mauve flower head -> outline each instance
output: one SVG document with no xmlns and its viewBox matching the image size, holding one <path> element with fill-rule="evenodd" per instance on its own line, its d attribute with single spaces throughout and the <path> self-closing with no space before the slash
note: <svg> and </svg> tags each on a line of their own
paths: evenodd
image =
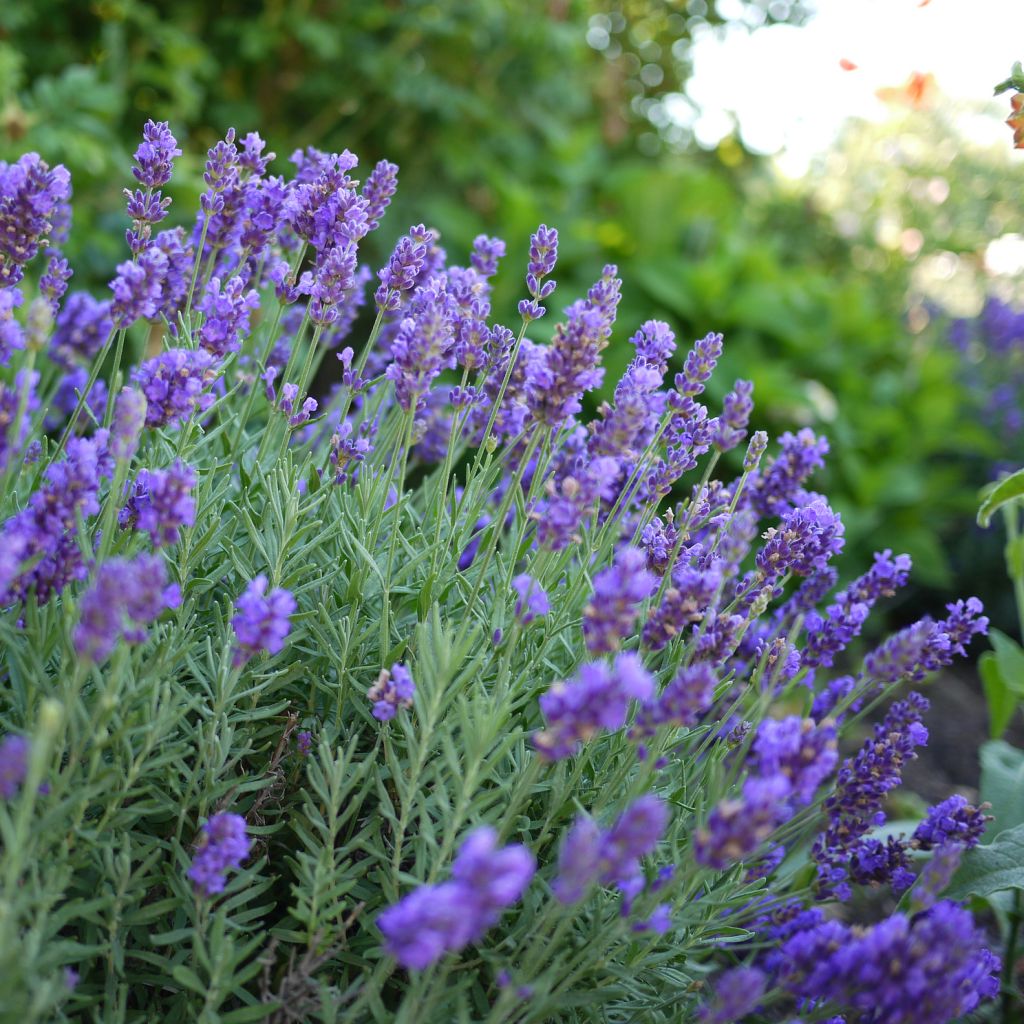
<svg viewBox="0 0 1024 1024">
<path fill-rule="evenodd" d="M 91 362 L 100 351 L 113 329 L 113 323 L 110 312 L 110 302 L 97 300 L 87 293 L 75 291 L 69 295 L 57 317 L 55 329 L 51 339 L 50 355 L 62 365 L 71 365 L 76 361 Z"/>
<path fill-rule="evenodd" d="M 809 504 L 784 512 L 779 528 L 771 528 L 765 533 L 766 543 L 756 558 L 756 565 L 768 579 L 780 577 L 786 573 L 805 576 L 824 568 L 832 557 L 842 551 L 844 544 L 844 527 L 838 514 L 832 511 L 822 497 L 815 497 Z"/>
<path fill-rule="evenodd" d="M 948 843 L 954 843 L 966 848 L 976 846 L 984 835 L 989 819 L 982 808 L 973 807 L 962 795 L 954 795 L 929 808 L 926 819 L 917 826 L 913 835 L 913 843 L 917 848 L 925 850 L 943 846 Z"/>
<path fill-rule="evenodd" d="M 723 870 L 753 854 L 787 816 L 786 805 L 791 793 L 791 785 L 781 774 L 764 778 L 749 776 L 738 797 L 723 800 L 715 806 L 708 819 L 706 827 L 696 833 L 693 846 L 694 856 L 698 864 L 719 870 Z"/>
<path fill-rule="evenodd" d="M 767 719 L 762 722 L 753 745 L 752 769 L 763 776 L 782 775 L 789 782 L 793 798 L 800 804 L 811 803 L 817 789 L 832 772 L 838 761 L 836 728 L 828 721 L 818 724 L 811 719 L 802 719 L 798 716 L 790 716 L 783 719 Z"/>
<path fill-rule="evenodd" d="M 361 194 L 368 204 L 365 211 L 367 232 L 376 229 L 397 189 L 398 166 L 386 160 L 380 160 L 363 183 Z"/>
<path fill-rule="evenodd" d="M 879 1024 L 942 1024 L 970 1013 L 983 1000 L 999 993 L 999 959 L 984 946 L 984 934 L 976 928 L 969 912 L 954 903 L 942 901 L 912 919 L 899 912 L 868 928 L 850 928 L 833 921 L 794 934 L 781 948 L 782 983 L 796 997 L 841 1008 L 849 1016 Z"/>
<path fill-rule="evenodd" d="M 148 188 L 160 188 L 169 182 L 173 169 L 173 160 L 181 154 L 181 150 L 177 148 L 176 140 L 170 130 L 168 122 L 155 122 L 149 119 L 143 127 L 143 140 L 139 145 L 134 155 L 136 165 L 131 171 L 140 183 Z"/>
<path fill-rule="evenodd" d="M 519 302 L 519 312 L 526 322 L 538 319 L 545 314 L 546 308 L 540 303 L 551 295 L 557 285 L 554 280 L 544 281 L 553 271 L 557 260 L 558 250 L 558 231 L 542 224 L 531 237 L 526 282 L 531 299 Z"/>
<path fill-rule="evenodd" d="M 291 628 L 290 618 L 297 609 L 297 604 L 291 593 L 283 588 L 276 588 L 267 593 L 267 577 L 261 574 L 252 580 L 236 602 L 236 613 L 231 622 L 236 634 L 237 642 L 233 657 L 235 668 L 243 665 L 262 650 L 274 655 L 280 651 Z"/>
<path fill-rule="evenodd" d="M 380 721 L 388 721 L 394 717 L 398 709 L 412 707 L 416 688 L 410 672 L 404 665 L 397 663 L 390 668 L 382 670 L 376 682 L 367 692 L 367 696 L 373 704 L 372 715 Z"/>
<path fill-rule="evenodd" d="M 527 625 L 536 618 L 545 616 L 550 612 L 550 606 L 548 595 L 534 578 L 526 573 L 522 573 L 513 578 L 512 587 L 516 594 L 516 599 L 514 610 L 516 616 L 523 625 Z"/>
<path fill-rule="evenodd" d="M 385 938 L 385 949 L 403 966 L 411 970 L 424 970 L 448 952 L 454 952 L 479 939 L 499 918 L 502 911 L 520 898 L 535 870 L 534 858 L 523 846 L 513 845 L 498 849 L 495 830 L 485 827 L 474 831 L 464 840 L 453 865 L 453 880 L 441 884 L 420 886 L 378 916 L 377 924 Z"/>
<path fill-rule="evenodd" d="M 39 407 L 39 399 L 36 391 L 40 373 L 22 368 L 16 374 L 12 385 L 0 381 L 0 473 L 22 456 L 32 423 L 31 416 Z M 16 422 L 20 410 L 21 420 Z"/>
<path fill-rule="evenodd" d="M 723 338 L 721 334 L 712 332 L 696 342 L 686 357 L 683 372 L 677 375 L 675 381 L 677 391 L 684 397 L 694 398 L 702 393 L 715 368 L 723 350 Z"/>
<path fill-rule="evenodd" d="M 867 740 L 855 756 L 844 761 L 840 767 L 835 790 L 825 801 L 824 810 L 828 816 L 825 830 L 815 840 L 812 855 L 819 867 L 819 887 L 823 894 L 835 893 L 843 898 L 850 890 L 845 880 L 852 852 L 862 837 L 872 828 L 884 823 L 883 802 L 886 794 L 900 783 L 904 764 L 916 756 L 915 748 L 927 744 L 928 734 L 921 720 L 929 705 L 920 694 L 910 693 L 907 698 L 892 705 L 881 723 L 875 726 L 874 736 Z"/>
<path fill-rule="evenodd" d="M 204 320 L 198 331 L 198 342 L 201 347 L 218 358 L 223 358 L 227 353 L 237 351 L 240 347 L 240 340 L 249 330 L 251 312 L 259 308 L 259 297 L 254 289 L 246 289 L 246 281 L 239 275 L 227 280 L 222 289 L 220 279 L 216 277 L 211 279 L 201 299 L 196 305 L 196 309 L 204 314 Z"/>
<path fill-rule="evenodd" d="M 46 269 L 40 278 L 39 289 L 40 297 L 46 300 L 54 317 L 58 314 L 60 307 L 60 301 L 67 289 L 67 283 L 73 275 L 67 260 L 56 250 L 50 250 Z"/>
<path fill-rule="evenodd" d="M 147 400 L 146 425 L 150 427 L 177 425 L 197 411 L 205 412 L 215 400 L 207 391 L 216 365 L 216 358 L 207 351 L 176 348 L 167 351 L 142 363 L 134 372 L 133 378 L 140 386 Z"/>
<path fill-rule="evenodd" d="M 187 874 L 201 894 L 208 897 L 222 892 L 225 888 L 227 872 L 240 866 L 249 854 L 251 844 L 247 832 L 246 821 L 241 815 L 227 812 L 222 812 L 212 816 L 202 827 L 202 838 Z"/>
<path fill-rule="evenodd" d="M 647 701 L 653 691 L 653 679 L 633 652 L 617 655 L 613 665 L 600 661 L 582 664 L 573 680 L 556 683 L 540 699 L 540 706 L 546 720 L 546 729 L 534 735 L 534 742 L 542 757 L 553 761 L 573 755 L 580 743 L 585 742 L 602 729 L 612 731 L 623 727 L 631 700 Z"/>
<path fill-rule="evenodd" d="M 158 555 L 142 553 L 133 559 L 119 558 L 102 563 L 97 569 L 95 580 L 81 598 L 80 620 L 74 631 L 74 647 L 79 656 L 100 663 L 110 656 L 119 640 L 129 643 L 142 643 L 147 637 L 146 627 L 167 608 L 175 608 L 180 602 L 180 591 L 176 584 L 168 585 L 164 563 Z"/>
<path fill-rule="evenodd" d="M 774 515 L 782 515 L 796 504 L 802 504 L 803 493 L 802 485 L 815 469 L 824 466 L 824 456 L 830 451 L 826 438 L 816 436 L 808 427 L 795 434 L 785 432 L 779 439 L 781 450 L 766 468 L 762 468 L 756 477 L 751 477 L 744 492 L 746 500 L 762 518 Z"/>
<path fill-rule="evenodd" d="M 6 366 L 9 362 L 13 353 L 24 349 L 26 342 L 24 330 L 14 314 L 15 309 L 22 304 L 24 297 L 20 289 L 12 286 L 0 286 L 0 366 Z"/>
<path fill-rule="evenodd" d="M 12 164 L 0 161 L 0 288 L 16 285 L 24 276 L 24 266 L 35 257 L 59 212 L 70 196 L 70 175 L 62 164 L 52 168 L 35 153 L 27 153 Z"/>
<path fill-rule="evenodd" d="M 660 798 L 652 794 L 646 794 L 633 801 L 608 830 L 602 830 L 591 818 L 579 817 L 563 839 L 558 862 L 558 873 L 553 885 L 553 890 L 560 903 L 569 904 L 579 902 L 596 882 L 634 888 L 633 883 L 640 875 L 640 859 L 654 851 L 668 824 L 668 808 Z"/>
<path fill-rule="evenodd" d="M 701 1006 L 697 1016 L 698 1024 L 731 1024 L 753 1012 L 764 997 L 769 980 L 764 972 L 755 967 L 738 967 L 724 971 L 715 978 L 713 997 Z"/>
<path fill-rule="evenodd" d="M 471 267 L 483 278 L 489 278 L 494 276 L 497 272 L 499 260 L 505 256 L 506 250 L 505 242 L 498 238 L 493 238 L 482 234 L 475 237 L 470 257 Z"/>
<path fill-rule="evenodd" d="M 654 735 L 661 725 L 675 728 L 695 726 L 713 704 L 717 679 L 713 670 L 706 662 L 698 662 L 687 666 L 681 667 L 659 696 L 645 704 L 638 713 L 636 723 L 630 734 L 634 738 Z"/>
<path fill-rule="evenodd" d="M 141 433 L 146 423 L 147 402 L 144 394 L 136 388 L 124 387 L 115 402 L 113 417 L 110 430 L 109 450 L 111 456 L 117 461 L 129 461 L 138 449 Z"/>
<path fill-rule="evenodd" d="M 391 346 L 392 361 L 386 371 L 386 377 L 394 383 L 396 399 L 403 410 L 409 411 L 417 408 L 433 381 L 443 369 L 451 369 L 455 365 L 452 350 L 454 339 L 454 322 L 449 298 L 442 284 L 432 283 L 416 290 Z"/>
<path fill-rule="evenodd" d="M 641 604 L 654 590 L 656 579 L 646 568 L 646 555 L 638 548 L 626 547 L 619 552 L 613 565 L 594 575 L 594 594 L 583 611 L 583 635 L 588 652 L 592 655 L 615 652 L 633 631 Z"/>
<path fill-rule="evenodd" d="M 125 329 L 139 319 L 153 320 L 158 316 L 163 300 L 163 285 L 168 269 L 168 258 L 161 249 L 154 245 L 144 250 L 135 261 L 125 261 L 117 266 L 117 275 L 110 283 L 112 293 L 111 314 L 115 325 L 120 329 Z"/>
<path fill-rule="evenodd" d="M 140 470 L 135 482 L 131 497 L 119 516 L 120 524 L 148 532 L 155 547 L 178 543 L 181 528 L 194 525 L 196 508 L 191 492 L 196 482 L 195 470 L 177 459 L 168 469 Z"/>
<path fill-rule="evenodd" d="M 749 419 L 754 407 L 752 396 L 753 383 L 746 380 L 736 380 L 733 390 L 724 397 L 722 414 L 716 422 L 716 428 L 713 432 L 713 445 L 721 452 L 729 451 L 741 444 L 746 436 Z"/>
<path fill-rule="evenodd" d="M 0 742 L 0 797 L 9 801 L 16 795 L 27 775 L 29 758 L 31 748 L 30 741 L 25 737 L 8 733 Z"/>
<path fill-rule="evenodd" d="M 652 607 L 643 630 L 643 642 L 649 649 L 658 650 L 663 648 L 673 639 L 693 627 L 695 630 L 715 604 L 720 593 L 723 581 L 721 569 L 714 564 L 702 569 L 683 564 L 678 564 L 673 568 L 671 585 L 665 589 L 656 605 Z"/>
</svg>

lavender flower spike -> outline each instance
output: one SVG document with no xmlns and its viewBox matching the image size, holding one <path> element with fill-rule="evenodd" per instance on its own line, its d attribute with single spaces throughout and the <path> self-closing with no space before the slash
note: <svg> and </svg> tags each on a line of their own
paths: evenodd
<svg viewBox="0 0 1024 1024">
<path fill-rule="evenodd" d="M 237 814 L 223 812 L 213 816 L 202 826 L 203 837 L 187 874 L 202 894 L 208 897 L 222 892 L 225 888 L 227 871 L 239 867 L 249 854 L 250 846 L 245 819 Z"/>
<path fill-rule="evenodd" d="M 277 588 L 266 594 L 267 580 L 263 574 L 253 579 L 236 603 L 236 614 L 231 621 L 238 641 L 233 657 L 235 668 L 243 665 L 263 649 L 272 655 L 280 651 L 291 628 L 290 617 L 296 610 L 297 604 L 291 593 L 287 589 Z"/>
</svg>

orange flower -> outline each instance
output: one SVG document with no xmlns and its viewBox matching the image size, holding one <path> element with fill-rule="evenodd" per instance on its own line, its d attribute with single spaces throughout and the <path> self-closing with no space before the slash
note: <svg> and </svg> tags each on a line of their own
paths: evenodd
<svg viewBox="0 0 1024 1024">
<path fill-rule="evenodd" d="M 902 86 L 881 88 L 876 91 L 876 96 L 884 102 L 905 106 L 918 110 L 928 109 L 934 106 L 938 95 L 938 88 L 934 75 L 930 73 L 914 72 Z"/>
</svg>

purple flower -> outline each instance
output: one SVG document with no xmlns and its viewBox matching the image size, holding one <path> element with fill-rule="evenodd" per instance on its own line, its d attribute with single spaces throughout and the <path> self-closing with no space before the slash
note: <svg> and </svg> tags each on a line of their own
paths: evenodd
<svg viewBox="0 0 1024 1024">
<path fill-rule="evenodd" d="M 0 797 L 9 800 L 15 796 L 24 781 L 27 774 L 31 746 L 29 740 L 25 737 L 8 733 L 0 742 Z"/>
<path fill-rule="evenodd" d="M 144 394 L 136 388 L 124 387 L 116 400 L 110 431 L 109 452 L 116 461 L 130 461 L 138 447 L 141 433 L 146 424 L 147 402 Z"/>
<path fill-rule="evenodd" d="M 607 344 L 617 300 L 615 268 L 611 266 L 605 268 L 605 277 L 592 289 L 588 299 L 575 302 L 566 311 L 566 320 L 556 325 L 551 345 L 544 349 L 544 363 L 538 370 L 527 400 L 532 415 L 540 422 L 556 428 L 582 409 L 581 401 L 584 393 L 601 385 L 604 372 L 599 364 L 601 352 Z M 609 283 L 606 289 L 594 292 L 607 279 Z"/>
<path fill-rule="evenodd" d="M 717 679 L 711 667 L 706 662 L 699 662 L 688 666 L 683 665 L 658 697 L 644 705 L 638 713 L 636 724 L 631 732 L 632 738 L 654 735 L 659 726 L 666 725 L 676 728 L 693 727 L 713 704 Z"/>
<path fill-rule="evenodd" d="M 300 152 L 291 158 L 299 164 L 299 172 L 289 191 L 285 206 L 290 225 L 297 235 L 308 242 L 317 253 L 360 240 L 369 232 L 368 213 L 371 201 L 357 192 L 355 180 L 347 173 L 356 166 L 357 158 L 347 150 L 340 154 L 317 154 L 313 160 L 306 159 Z"/>
<path fill-rule="evenodd" d="M 377 273 L 381 283 L 375 293 L 375 300 L 380 312 L 394 312 L 400 308 L 404 295 L 412 290 L 423 268 L 427 253 L 427 243 L 429 233 L 425 226 L 421 224 L 412 227 L 407 235 L 400 238 L 386 266 Z"/>
<path fill-rule="evenodd" d="M 858 579 L 836 597 L 823 616 L 811 609 L 806 616 L 804 625 L 807 637 L 802 656 L 802 663 L 810 667 L 831 666 L 835 657 L 859 634 L 871 608 L 880 598 L 891 596 L 906 583 L 911 567 L 910 556 L 900 555 L 893 558 L 890 550 L 875 554 L 872 569 Z"/>
<path fill-rule="evenodd" d="M 39 372 L 20 369 L 16 375 L 12 386 L 0 381 L 0 472 L 4 471 L 8 465 L 22 457 L 32 424 L 32 414 L 40 407 L 36 391 L 39 379 Z M 19 412 L 22 412 L 21 421 L 16 423 Z"/>
<path fill-rule="evenodd" d="M 267 593 L 267 578 L 263 575 L 259 575 L 251 581 L 236 602 L 236 613 L 231 622 L 236 634 L 237 642 L 233 657 L 234 667 L 242 666 L 262 650 L 275 655 L 282 649 L 291 627 L 290 618 L 297 609 L 297 603 L 289 590 L 276 588 Z"/>
<path fill-rule="evenodd" d="M 750 768 L 763 776 L 782 775 L 789 783 L 792 795 L 797 803 L 806 804 L 811 802 L 819 785 L 831 774 L 838 760 L 836 730 L 833 724 L 817 724 L 811 719 L 790 716 L 783 719 L 766 719 L 761 724 L 752 748 L 753 758 Z"/>
<path fill-rule="evenodd" d="M 216 362 L 215 357 L 206 351 L 174 348 L 146 361 L 134 371 L 133 378 L 140 386 L 147 400 L 146 426 L 151 427 L 178 425 L 196 411 L 205 412 L 213 402 L 213 396 L 207 393 Z"/>
<path fill-rule="evenodd" d="M 956 655 L 965 656 L 965 647 L 975 635 L 987 634 L 988 620 L 982 613 L 983 605 L 976 597 L 948 604 L 949 618 L 936 622 L 927 617 L 895 634 L 865 658 L 865 673 L 878 683 L 894 683 L 904 679 L 919 681 L 935 670 L 950 664 Z"/>
<path fill-rule="evenodd" d="M 732 1024 L 755 1010 L 765 995 L 768 980 L 764 972 L 754 967 L 737 967 L 723 972 L 716 977 L 713 998 L 700 1007 L 697 1016 L 698 1024 Z"/>
<path fill-rule="evenodd" d="M 844 528 L 839 515 L 833 512 L 820 496 L 804 506 L 785 512 L 779 527 L 769 529 L 764 535 L 767 542 L 756 558 L 756 565 L 768 579 L 777 578 L 787 573 L 804 576 L 826 567 L 828 560 L 841 551 L 844 545 Z"/>
<path fill-rule="evenodd" d="M 652 650 L 660 650 L 689 627 L 699 624 L 714 604 L 720 592 L 722 581 L 721 571 L 715 565 L 704 570 L 676 564 L 672 574 L 672 585 L 664 590 L 660 600 L 651 610 L 643 631 L 643 643 Z"/>
<path fill-rule="evenodd" d="M 6 550 L 15 552 L 14 565 L 32 559 L 32 566 L 20 575 L 15 568 L 5 567 L 0 578 L 0 605 L 23 600 L 30 589 L 34 588 L 37 602 L 42 606 L 54 593 L 60 593 L 69 581 L 85 578 L 86 570 L 78 528 L 79 517 L 87 519 L 99 512 L 98 493 L 102 480 L 111 474 L 114 465 L 107 452 L 107 431 L 100 430 L 91 438 L 70 437 L 66 445 L 66 458 L 47 467 L 42 487 L 30 497 L 28 507 L 4 523 L 3 530 Z"/>
<path fill-rule="evenodd" d="M 615 457 L 603 456 L 591 460 L 581 469 L 550 482 L 548 488 L 549 495 L 531 515 L 537 522 L 537 539 L 539 545 L 559 552 L 580 539 L 582 530 L 591 517 L 598 503 L 609 500 L 614 496 L 620 473 L 620 463 Z"/>
<path fill-rule="evenodd" d="M 80 620 L 74 631 L 74 644 L 77 655 L 97 663 L 104 661 L 113 651 L 119 639 L 129 643 L 142 643 L 147 637 L 146 627 L 167 608 L 175 608 L 180 602 L 180 591 L 177 585 L 168 585 L 164 563 L 160 556 L 143 553 L 132 559 L 112 559 L 98 566 L 95 579 L 90 587 L 82 596 Z"/>
<path fill-rule="evenodd" d="M 84 292 L 73 292 L 68 297 L 56 320 L 56 325 L 51 341 L 51 355 L 59 363 L 68 366 L 77 360 L 91 362 L 100 351 L 113 330 L 113 322 L 110 316 L 110 302 L 101 302 Z"/>
<path fill-rule="evenodd" d="M 695 860 L 702 866 L 722 870 L 754 853 L 788 814 L 786 809 L 792 788 L 787 780 L 779 774 L 765 778 L 748 777 L 739 796 L 723 800 L 716 805 L 709 816 L 706 827 L 696 833 L 693 846 Z"/>
<path fill-rule="evenodd" d="M 39 282 L 39 294 L 47 301 L 54 316 L 58 314 L 60 306 L 60 300 L 66 292 L 68 282 L 73 275 L 67 260 L 62 257 L 56 250 L 50 250 L 46 269 Z"/>
<path fill-rule="evenodd" d="M 668 809 L 662 799 L 647 793 L 633 802 L 608 830 L 602 830 L 591 818 L 579 817 L 567 834 L 560 850 L 557 877 L 552 885 L 557 899 L 564 904 L 580 902 L 594 883 L 618 885 L 633 882 L 640 873 L 640 859 L 655 849 L 668 824 Z"/>
<path fill-rule="evenodd" d="M 614 652 L 620 648 L 622 641 L 632 634 L 641 603 L 655 590 L 656 578 L 646 569 L 646 556 L 641 549 L 628 547 L 622 549 L 617 556 L 614 564 L 594 575 L 594 596 L 584 609 L 582 629 L 587 650 L 592 655 Z"/>
<path fill-rule="evenodd" d="M 505 256 L 506 248 L 504 240 L 480 234 L 474 240 L 470 260 L 472 266 L 479 276 L 486 279 L 494 276 L 497 272 L 499 260 Z"/>
<path fill-rule="evenodd" d="M 694 398 L 702 393 L 715 368 L 723 348 L 723 335 L 716 333 L 710 333 L 703 338 L 697 341 L 686 357 L 683 372 L 676 375 L 675 382 L 677 392 L 684 397 Z"/>
<path fill-rule="evenodd" d="M 554 761 L 573 755 L 580 743 L 585 742 L 602 729 L 612 731 L 624 726 L 630 700 L 648 701 L 653 689 L 653 680 L 635 653 L 617 655 L 613 666 L 601 661 L 582 664 L 573 680 L 554 684 L 540 699 L 540 706 L 546 720 L 546 728 L 534 736 L 534 742 L 542 757 Z"/>
<path fill-rule="evenodd" d="M 0 288 L 16 285 L 24 276 L 24 266 L 34 258 L 60 211 L 70 196 L 70 175 L 62 164 L 51 169 L 36 153 L 27 153 L 12 165 L 0 160 Z"/>
<path fill-rule="evenodd" d="M 961 862 L 965 846 L 955 842 L 950 842 L 937 847 L 932 856 L 922 869 L 918 876 L 911 895 L 911 907 L 916 913 L 933 907 L 950 884 Z"/>
<path fill-rule="evenodd" d="M 62 376 L 56 392 L 51 401 L 49 412 L 44 422 L 46 429 L 55 431 L 65 421 L 65 417 L 72 415 L 77 407 L 80 395 L 84 393 L 88 383 L 89 373 L 84 366 L 75 366 Z M 85 405 L 92 418 L 98 422 L 103 419 L 107 398 L 107 384 L 102 378 L 97 378 L 87 395 Z"/>
<path fill-rule="evenodd" d="M 13 352 L 22 350 L 25 346 L 26 341 L 23 328 L 15 317 L 15 309 L 23 303 L 23 295 L 20 289 L 10 286 L 0 286 L 0 366 L 6 366 L 9 362 Z"/>
<path fill-rule="evenodd" d="M 833 920 L 796 933 L 781 946 L 782 984 L 798 998 L 829 1003 L 857 1020 L 869 1019 L 876 1024 L 918 1024 L 922 1022 L 945 1022 L 965 1015 L 999 992 L 999 960 L 984 945 L 984 937 L 965 909 L 944 900 L 913 919 L 898 913 L 869 928 L 850 928 Z"/>
<path fill-rule="evenodd" d="M 753 391 L 753 383 L 745 380 L 736 380 L 733 391 L 727 393 L 723 401 L 723 410 L 713 433 L 713 444 L 718 450 L 723 452 L 731 450 L 743 442 L 746 436 L 749 419 L 754 406 L 751 396 Z"/>
<path fill-rule="evenodd" d="M 168 122 L 155 122 L 148 119 L 142 131 L 143 138 L 134 155 L 136 165 L 132 170 L 135 177 L 140 183 L 148 188 L 161 188 L 169 182 L 173 168 L 173 160 L 182 154 L 170 129 Z"/>
<path fill-rule="evenodd" d="M 398 166 L 385 160 L 381 160 L 375 166 L 367 178 L 362 188 L 362 196 L 368 202 L 365 212 L 367 232 L 375 230 L 397 189 Z"/>
<path fill-rule="evenodd" d="M 391 347 L 392 361 L 386 371 L 387 378 L 394 382 L 396 399 L 403 410 L 409 411 L 416 408 L 441 370 L 455 366 L 452 351 L 454 336 L 454 325 L 450 303 L 442 284 L 432 283 L 414 292 L 407 315 L 401 322 Z"/>
<path fill-rule="evenodd" d="M 826 439 L 817 437 L 809 428 L 804 428 L 795 435 L 787 432 L 779 438 L 781 450 L 777 457 L 755 477 L 751 477 L 745 490 L 745 499 L 762 518 L 774 515 L 782 515 L 793 506 L 804 502 L 805 494 L 802 489 L 802 485 L 815 469 L 824 466 L 824 457 L 830 449 Z"/>
<path fill-rule="evenodd" d="M 245 819 L 238 814 L 223 812 L 212 816 L 202 827 L 202 838 L 187 874 L 201 894 L 208 897 L 222 892 L 225 888 L 227 872 L 240 866 L 249 854 L 251 845 Z"/>
<path fill-rule="evenodd" d="M 533 577 L 528 574 L 524 573 L 513 578 L 512 586 L 517 596 L 514 608 L 514 613 L 522 625 L 527 625 L 536 618 L 545 616 L 551 611 L 548 596 Z"/>
<path fill-rule="evenodd" d="M 228 353 L 240 349 L 240 338 L 248 333 L 251 313 L 259 308 L 259 297 L 254 289 L 245 290 L 246 283 L 241 276 L 235 276 L 228 280 L 222 290 L 220 279 L 215 276 L 211 279 L 201 300 L 197 303 L 196 308 L 204 314 L 204 320 L 198 332 L 198 344 L 209 353 L 221 359 Z"/>
<path fill-rule="evenodd" d="M 526 282 L 531 299 L 519 302 L 519 312 L 527 322 L 541 318 L 547 310 L 540 303 L 551 295 L 557 285 L 555 281 L 544 281 L 553 271 L 557 260 L 558 250 L 558 231 L 542 224 L 531 237 Z"/>
<path fill-rule="evenodd" d="M 308 757 L 312 749 L 313 743 L 313 736 L 310 731 L 304 730 L 297 733 L 296 738 L 296 744 L 298 752 L 301 757 Z"/>
<path fill-rule="evenodd" d="M 815 840 L 812 855 L 819 867 L 819 886 L 823 894 L 834 892 L 844 897 L 848 891 L 846 877 L 851 856 L 863 836 L 872 828 L 885 822 L 882 806 L 886 793 L 900 784 L 904 763 L 916 756 L 915 747 L 927 744 L 927 731 L 920 721 L 928 708 L 928 701 L 918 693 L 910 693 L 906 700 L 894 703 L 881 723 L 875 726 L 875 732 L 854 757 L 846 759 L 840 767 L 834 792 L 825 800 L 824 809 L 829 817 L 826 829 Z"/>
<path fill-rule="evenodd" d="M 503 910 L 520 899 L 535 871 L 535 860 L 525 847 L 517 844 L 498 849 L 496 832 L 487 826 L 471 832 L 462 843 L 453 865 L 453 881 L 421 886 L 379 915 L 377 924 L 385 938 L 385 949 L 403 966 L 412 970 L 423 970 L 442 957 L 480 939 L 499 919 Z"/>
<path fill-rule="evenodd" d="M 385 722 L 393 718 L 399 708 L 412 708 L 416 687 L 409 670 L 401 664 L 395 663 L 390 670 L 383 668 L 376 682 L 366 694 L 373 704 L 372 715 L 380 721 Z"/>
<path fill-rule="evenodd" d="M 144 250 L 135 262 L 126 261 L 118 265 L 116 278 L 110 282 L 112 293 L 111 313 L 115 324 L 119 329 L 125 329 L 139 319 L 153 320 L 159 315 L 164 299 L 163 284 L 168 272 L 168 258 L 161 249 L 154 245 Z"/>
<path fill-rule="evenodd" d="M 977 845 L 984 834 L 989 820 L 983 810 L 972 806 L 962 795 L 954 795 L 929 809 L 926 819 L 917 826 L 913 835 L 913 843 L 920 849 L 927 850 L 953 843 L 969 848 Z"/>
<path fill-rule="evenodd" d="M 166 470 L 141 470 L 137 476 L 131 497 L 119 517 L 120 524 L 146 531 L 156 547 L 178 543 L 180 527 L 194 526 L 196 507 L 191 492 L 196 482 L 196 475 L 193 469 L 178 460 Z"/>
</svg>

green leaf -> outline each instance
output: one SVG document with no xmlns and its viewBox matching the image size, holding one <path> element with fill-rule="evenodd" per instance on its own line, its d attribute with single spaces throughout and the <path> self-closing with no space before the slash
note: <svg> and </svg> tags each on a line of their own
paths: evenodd
<svg viewBox="0 0 1024 1024">
<path fill-rule="evenodd" d="M 980 526 L 987 527 L 993 514 L 1001 507 L 1024 496 L 1024 470 L 1019 470 L 982 492 L 984 496 L 977 514 L 977 521 Z"/>
<path fill-rule="evenodd" d="M 989 714 L 991 739 L 1000 739 L 1007 727 L 1018 704 L 1018 697 L 1007 684 L 1000 670 L 997 658 L 993 651 L 985 651 L 979 659 L 978 668 L 981 677 Z"/>
<path fill-rule="evenodd" d="M 172 974 L 174 979 L 185 988 L 204 996 L 207 994 L 207 988 L 196 973 L 190 968 L 183 964 L 178 964 L 173 969 Z"/>
<path fill-rule="evenodd" d="M 997 629 L 991 629 L 990 634 L 990 639 L 999 668 L 1000 674 L 1007 687 L 1019 697 L 1024 696 L 1024 649 L 1014 640 Z"/>
<path fill-rule="evenodd" d="M 967 852 L 961 865 L 944 896 L 953 900 L 961 900 L 970 896 L 985 897 L 997 891 L 1024 887 L 1024 823 L 1000 834 L 992 844 L 979 846 Z"/>
<path fill-rule="evenodd" d="M 996 837 L 1005 831 L 1024 825 L 1024 752 L 1000 740 L 995 740 L 982 745 L 979 754 L 981 766 L 980 795 L 982 801 L 991 803 L 994 820 L 990 826 L 988 834 Z"/>
</svg>

